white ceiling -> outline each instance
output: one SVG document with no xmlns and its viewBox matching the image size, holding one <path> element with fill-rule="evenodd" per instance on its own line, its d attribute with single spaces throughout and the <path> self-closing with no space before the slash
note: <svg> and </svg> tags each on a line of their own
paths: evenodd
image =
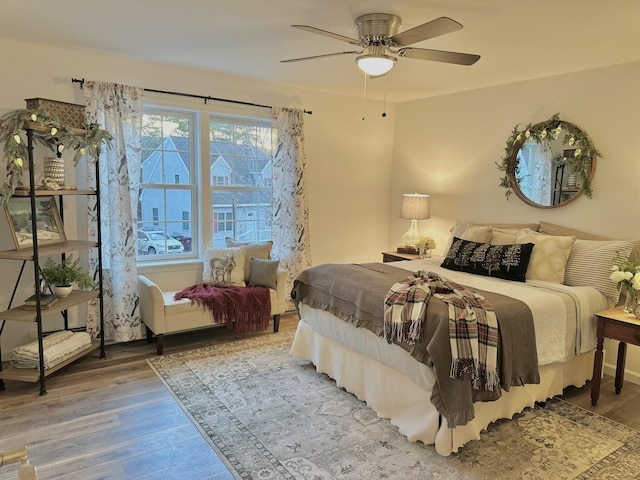
<svg viewBox="0 0 640 480">
<path fill-rule="evenodd" d="M 350 55 L 285 64 L 279 60 L 351 50 L 353 46 L 334 39 L 291 28 L 290 24 L 305 24 L 350 37 L 357 37 L 353 19 L 365 13 L 393 13 L 403 18 L 400 32 L 442 16 L 448 16 L 465 25 L 462 30 L 419 43 L 412 46 L 478 54 L 482 57 L 477 64 L 467 67 L 401 57 L 387 79 L 387 101 L 398 102 L 459 91 L 640 60 L 640 1 L 634 0 L 196 0 L 1 0 L 0 5 L 0 37 L 118 55 L 206 70 L 259 78 L 300 87 L 361 97 L 365 79 Z M 367 98 L 383 98 L 385 79 L 368 80 Z M 160 79 L 156 85 L 143 85 L 150 88 L 164 88 Z M 10 68 L 10 60 L 5 59 L 3 68 Z"/>
</svg>

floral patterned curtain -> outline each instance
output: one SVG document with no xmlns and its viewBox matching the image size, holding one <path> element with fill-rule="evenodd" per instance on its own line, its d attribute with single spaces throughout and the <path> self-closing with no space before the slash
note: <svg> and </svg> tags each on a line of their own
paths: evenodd
<svg viewBox="0 0 640 480">
<path fill-rule="evenodd" d="M 84 83 L 87 122 L 101 124 L 115 139 L 110 147 L 103 145 L 99 164 L 101 225 L 97 226 L 96 203 L 95 197 L 90 197 L 89 212 L 89 238 L 95 240 L 97 236 L 97 228 L 101 229 L 105 339 L 116 342 L 135 340 L 142 337 L 142 326 L 140 318 L 136 260 L 136 240 L 137 208 L 141 161 L 141 141 L 143 97 L 143 88 L 91 81 Z M 90 305 L 86 329 L 95 337 L 99 332 L 99 306 L 97 300 Z M 97 278 L 98 263 L 97 249 L 92 249 L 89 260 L 90 269 Z M 95 168 L 88 167 L 88 188 L 96 188 Z"/>
<path fill-rule="evenodd" d="M 280 267 L 288 270 L 288 279 L 286 287 L 287 297 L 287 310 L 295 308 L 289 297 L 294 280 L 302 270 L 311 266 L 311 258 L 309 240 L 309 223 L 308 196 L 305 177 L 306 169 L 304 147 L 303 111 L 298 109 L 272 108 L 272 124 L 275 130 L 274 135 L 272 163 L 273 193 L 272 235 L 273 243 L 273 257 L 280 260 Z"/>
</svg>

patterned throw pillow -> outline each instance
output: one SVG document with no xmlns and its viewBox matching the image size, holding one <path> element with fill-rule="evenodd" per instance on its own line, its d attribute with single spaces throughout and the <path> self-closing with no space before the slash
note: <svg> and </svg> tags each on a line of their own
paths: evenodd
<svg viewBox="0 0 640 480">
<path fill-rule="evenodd" d="M 215 248 L 207 247 L 204 254 L 203 275 L 203 283 L 221 287 L 234 286 L 245 286 L 244 275 L 244 271 L 246 251 L 244 247 L 213 249 Z"/>
<path fill-rule="evenodd" d="M 244 270 L 244 281 L 249 282 L 251 270 L 251 259 L 256 258 L 268 260 L 271 259 L 271 252 L 273 244 L 273 241 L 257 242 L 253 243 L 237 241 L 230 237 L 225 237 L 226 247 L 246 247 L 246 252 Z"/>
<path fill-rule="evenodd" d="M 482 243 L 465 240 L 456 237 L 441 265 L 445 268 L 469 273 L 494 277 L 509 280 L 524 282 L 527 269 L 534 245 L 532 243 L 503 245 L 492 245 L 488 243 Z"/>
<path fill-rule="evenodd" d="M 529 230 L 525 230 L 517 233 L 516 240 L 519 243 L 534 243 L 535 245 L 526 275 L 526 279 L 545 281 L 562 284 L 564 281 L 566 264 L 575 241 L 575 236 L 554 236 L 543 234 Z"/>
</svg>

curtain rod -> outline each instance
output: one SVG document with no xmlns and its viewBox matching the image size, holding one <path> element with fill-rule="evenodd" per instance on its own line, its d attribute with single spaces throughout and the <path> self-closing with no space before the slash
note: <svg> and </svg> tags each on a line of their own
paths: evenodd
<svg viewBox="0 0 640 480">
<path fill-rule="evenodd" d="M 206 106 L 207 101 L 214 101 L 231 103 L 272 109 L 272 106 L 253 103 L 228 99 L 206 96 L 195 94 L 175 92 L 153 89 L 144 88 L 143 91 L 150 92 L 171 95 L 203 99 Z M 76 83 L 80 84 L 80 88 L 82 89 L 85 82 L 84 78 L 80 79 L 72 78 L 70 83 Z M 312 111 L 303 110 L 304 113 L 311 115 Z"/>
</svg>

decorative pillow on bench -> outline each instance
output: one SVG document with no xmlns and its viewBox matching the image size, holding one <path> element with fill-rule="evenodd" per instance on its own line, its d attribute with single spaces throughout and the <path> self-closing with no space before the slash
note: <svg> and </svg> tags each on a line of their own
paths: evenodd
<svg viewBox="0 0 640 480">
<path fill-rule="evenodd" d="M 266 260 L 254 257 L 250 260 L 251 264 L 251 270 L 248 285 L 255 286 L 264 286 L 276 290 L 277 288 L 277 276 L 279 264 L 279 260 Z"/>
<path fill-rule="evenodd" d="M 257 242 L 253 243 L 247 242 L 239 242 L 230 237 L 225 237 L 226 247 L 245 247 L 246 251 L 244 270 L 244 281 L 249 283 L 251 271 L 251 258 L 257 258 L 267 260 L 271 260 L 271 252 L 273 244 L 273 241 Z"/>
<path fill-rule="evenodd" d="M 233 286 L 245 286 L 245 263 L 246 251 L 245 247 L 225 248 L 218 249 L 207 247 L 204 254 L 203 275 L 203 283 L 220 287 Z"/>
</svg>

